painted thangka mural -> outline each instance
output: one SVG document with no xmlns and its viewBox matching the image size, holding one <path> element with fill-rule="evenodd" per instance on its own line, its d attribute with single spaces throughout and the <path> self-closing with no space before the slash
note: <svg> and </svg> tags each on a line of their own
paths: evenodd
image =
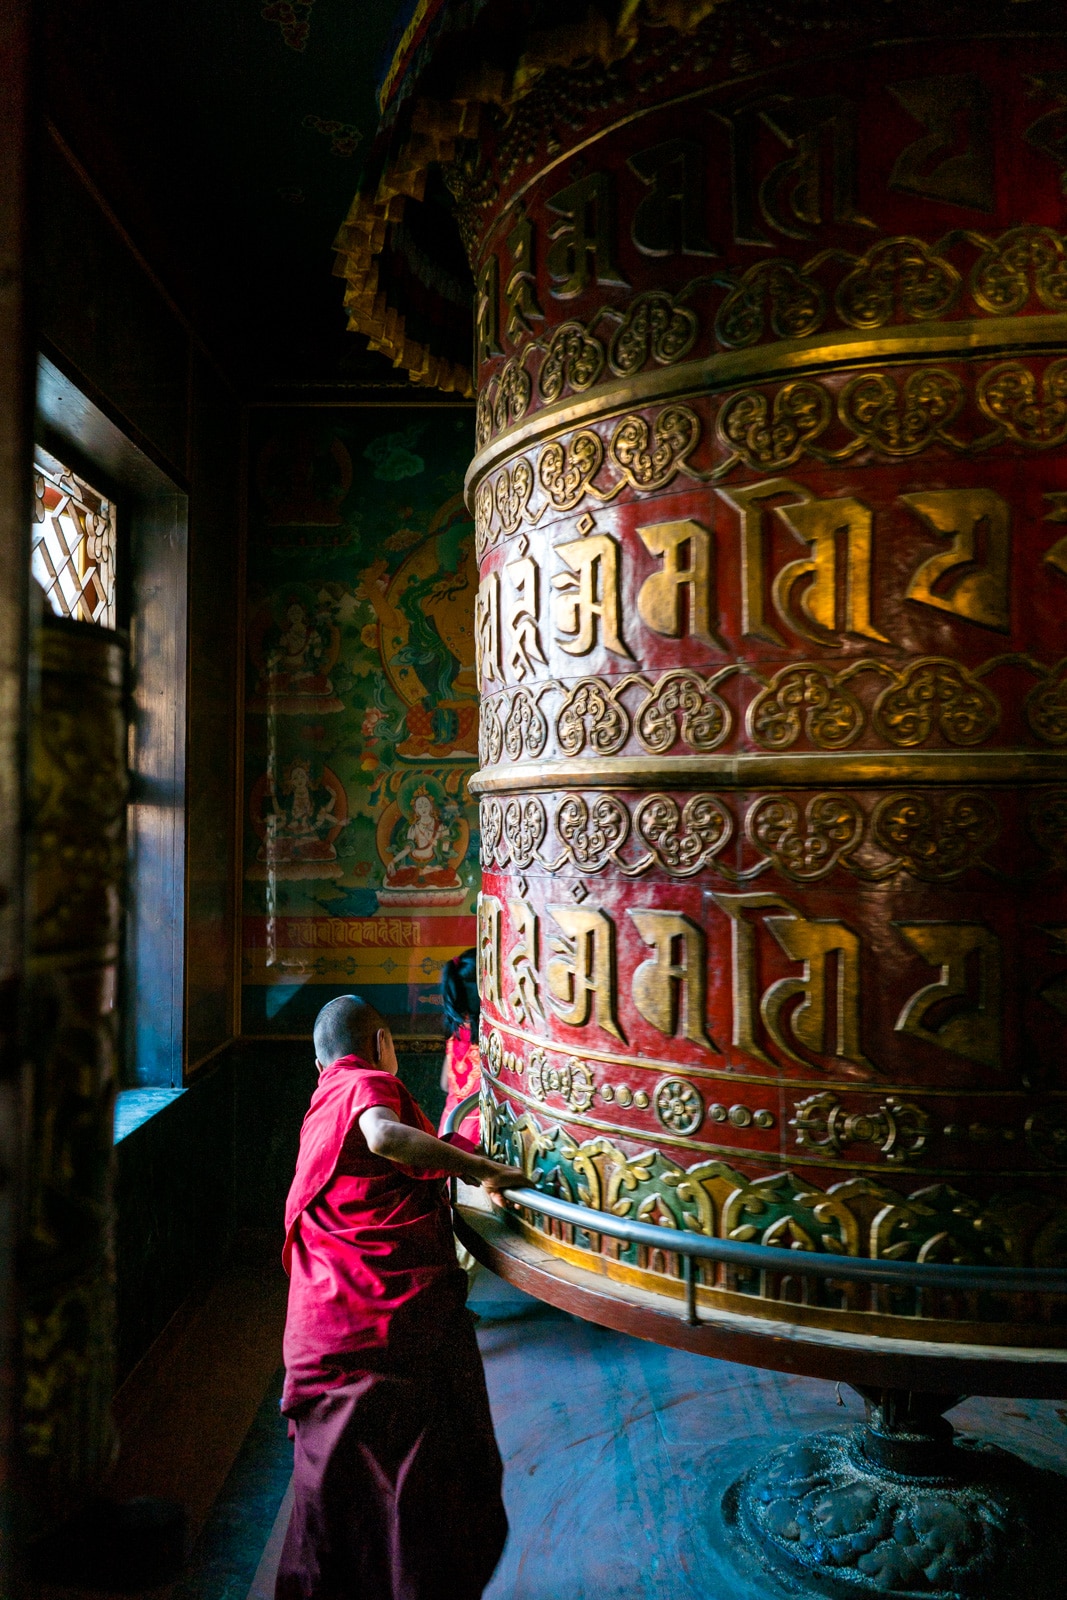
<svg viewBox="0 0 1067 1600">
<path fill-rule="evenodd" d="M 478 887 L 477 809 L 466 788 L 477 759 L 477 691 L 474 663 L 474 605 L 477 583 L 472 525 L 462 499 L 462 478 L 473 447 L 473 415 L 466 407 L 437 406 L 270 410 L 255 414 L 251 439 L 246 633 L 243 1032 L 306 1034 L 319 1007 L 334 994 L 358 991 L 392 1017 L 431 1016 L 439 1007 L 440 966 L 474 941 L 473 901 Z"/>
</svg>

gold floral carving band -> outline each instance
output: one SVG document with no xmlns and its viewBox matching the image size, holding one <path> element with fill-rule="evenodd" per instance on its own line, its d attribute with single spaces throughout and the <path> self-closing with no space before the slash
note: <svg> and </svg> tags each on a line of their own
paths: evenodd
<svg viewBox="0 0 1067 1600">
<path fill-rule="evenodd" d="M 874 362 L 916 363 L 924 358 L 996 357 L 1008 353 L 1061 353 L 1067 344 L 1067 315 L 1054 314 L 1019 317 L 975 318 L 928 324 L 920 334 L 913 325 L 885 328 L 869 334 L 850 329 L 724 352 L 600 384 L 581 396 L 554 401 L 498 434 L 474 456 L 464 482 L 469 506 L 480 480 L 514 454 L 530 446 L 556 437 L 570 429 L 605 420 L 633 408 L 795 374 L 841 370 Z"/>
</svg>

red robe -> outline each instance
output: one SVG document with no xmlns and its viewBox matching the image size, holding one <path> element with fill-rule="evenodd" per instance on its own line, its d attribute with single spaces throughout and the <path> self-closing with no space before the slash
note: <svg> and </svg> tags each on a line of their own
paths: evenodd
<svg viewBox="0 0 1067 1600">
<path fill-rule="evenodd" d="M 461 1024 L 456 1034 L 446 1041 L 445 1062 L 447 1081 L 447 1094 L 439 1125 L 443 1131 L 445 1121 L 455 1106 L 472 1093 L 481 1089 L 481 1061 L 478 1043 L 472 1040 L 469 1024 Z M 457 1132 L 476 1143 L 479 1137 L 479 1112 L 477 1107 L 464 1118 Z"/>
<path fill-rule="evenodd" d="M 282 1402 L 294 1439 L 294 1507 L 278 1571 L 277 1600 L 477 1600 L 499 1557 L 507 1533 L 500 1488 L 502 1474 L 472 1322 L 464 1306 L 466 1280 L 456 1263 L 447 1192 L 442 1174 L 414 1173 L 369 1151 L 358 1118 L 373 1105 L 389 1108 L 403 1122 L 431 1134 L 434 1130 L 403 1085 L 393 1075 L 348 1056 L 323 1071 L 302 1129 L 296 1173 L 287 1204 L 284 1261 L 291 1280 L 284 1344 L 286 1379 Z"/>
</svg>

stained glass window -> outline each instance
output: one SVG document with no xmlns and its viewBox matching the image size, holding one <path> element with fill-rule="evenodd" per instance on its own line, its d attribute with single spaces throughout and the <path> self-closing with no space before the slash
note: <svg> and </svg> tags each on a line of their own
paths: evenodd
<svg viewBox="0 0 1067 1600">
<path fill-rule="evenodd" d="M 34 522 L 32 544 L 32 573 L 44 590 L 50 609 L 59 615 L 112 628 L 116 627 L 115 600 L 116 513 L 114 503 L 44 449 L 37 447 L 34 456 Z"/>
</svg>

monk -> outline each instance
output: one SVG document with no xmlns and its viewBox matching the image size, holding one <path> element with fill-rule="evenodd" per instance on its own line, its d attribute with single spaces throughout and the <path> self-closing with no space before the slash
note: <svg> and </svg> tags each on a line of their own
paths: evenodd
<svg viewBox="0 0 1067 1600">
<path fill-rule="evenodd" d="M 397 1059 L 389 1030 L 372 1007 L 356 996 L 342 996 L 321 1009 L 313 1031 L 319 1082 L 303 1124 L 296 1173 L 287 1203 L 284 1263 L 291 1279 L 283 1350 L 286 1372 L 282 1403 L 294 1442 L 294 1503 L 279 1565 L 275 1600 L 478 1600 L 496 1565 L 508 1531 L 501 1495 L 502 1472 L 472 1320 L 464 1305 L 466 1278 L 457 1265 L 445 1179 L 451 1174 L 495 1192 L 524 1184 L 523 1173 L 480 1156 L 468 1139 L 441 1140 L 397 1076 Z"/>
</svg>

